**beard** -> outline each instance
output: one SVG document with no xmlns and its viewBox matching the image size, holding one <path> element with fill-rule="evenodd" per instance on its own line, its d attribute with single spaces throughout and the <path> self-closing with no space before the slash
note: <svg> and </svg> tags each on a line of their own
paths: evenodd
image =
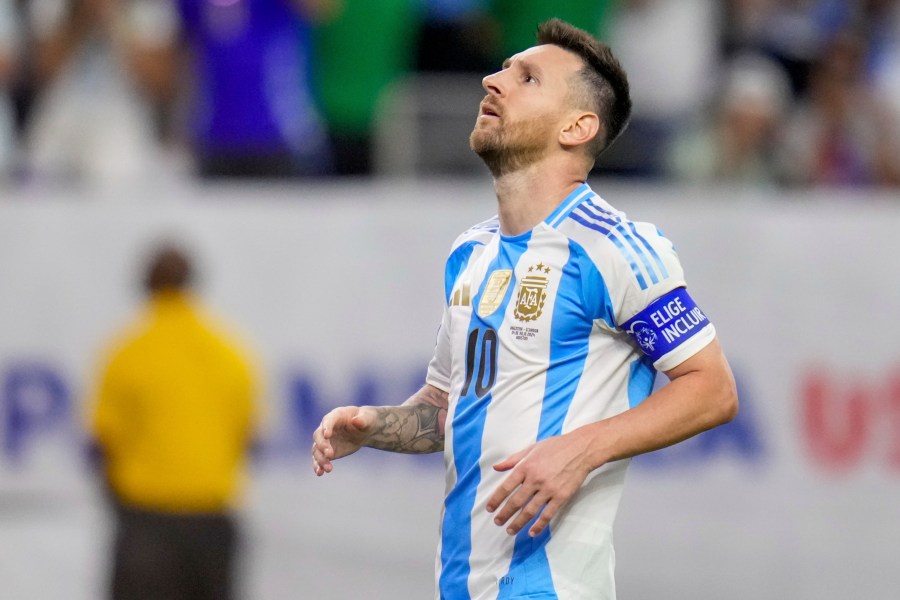
<svg viewBox="0 0 900 600">
<path fill-rule="evenodd" d="M 554 120 L 545 116 L 505 123 L 501 120 L 496 126 L 489 129 L 479 128 L 477 124 L 470 136 L 470 147 L 485 163 L 494 177 L 517 171 L 536 163 L 548 153 L 551 132 L 554 127 Z"/>
</svg>

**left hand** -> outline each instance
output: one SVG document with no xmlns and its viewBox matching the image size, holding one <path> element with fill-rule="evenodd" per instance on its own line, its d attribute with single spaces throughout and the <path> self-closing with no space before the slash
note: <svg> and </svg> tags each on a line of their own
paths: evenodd
<svg viewBox="0 0 900 600">
<path fill-rule="evenodd" d="M 539 513 L 541 513 L 528 532 L 531 537 L 537 536 L 580 488 L 585 479 L 592 469 L 585 459 L 584 447 L 568 434 L 545 439 L 529 446 L 492 466 L 497 471 L 511 471 L 509 475 L 498 487 L 487 501 L 487 511 L 492 513 L 502 505 L 494 520 L 498 526 L 504 525 L 515 515 L 507 528 L 507 534 L 515 535 Z"/>
</svg>

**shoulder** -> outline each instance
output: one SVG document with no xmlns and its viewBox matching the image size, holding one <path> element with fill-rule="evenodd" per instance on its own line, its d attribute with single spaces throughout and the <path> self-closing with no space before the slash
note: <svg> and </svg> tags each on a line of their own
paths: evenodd
<svg viewBox="0 0 900 600">
<path fill-rule="evenodd" d="M 457 237 L 446 260 L 444 277 L 445 283 L 445 294 L 448 300 L 456 279 L 472 256 L 474 251 L 477 247 L 487 245 L 491 239 L 499 234 L 499 218 L 495 216 L 471 227 Z"/>
<path fill-rule="evenodd" d="M 122 376 L 138 368 L 145 362 L 145 358 L 148 335 L 151 328 L 151 320 L 148 314 L 142 314 L 121 325 L 101 343 L 96 356 L 97 367 L 109 377 Z"/>
<path fill-rule="evenodd" d="M 576 205 L 559 226 L 559 230 L 580 246 L 598 265 L 628 267 L 625 270 L 646 283 L 659 281 L 668 277 L 668 267 L 678 263 L 673 243 L 653 223 L 630 220 L 624 212 L 615 208 L 595 194 Z"/>
<path fill-rule="evenodd" d="M 474 245 L 482 245 L 486 244 L 495 236 L 499 233 L 499 220 L 496 215 L 488 219 L 471 227 L 459 235 L 454 242 L 451 248 L 451 255 L 461 248 Z"/>
<path fill-rule="evenodd" d="M 683 270 L 673 243 L 652 223 L 632 220 L 598 196 L 593 195 L 576 206 L 559 226 L 559 230 L 581 249 L 584 257 L 594 265 L 611 297 L 618 323 L 625 321 L 655 299 L 685 284 Z"/>
<path fill-rule="evenodd" d="M 217 311 L 205 306 L 196 310 L 197 323 L 205 332 L 208 337 L 223 353 L 241 362 L 250 362 L 254 353 L 248 337 L 242 329 L 235 324 L 231 319 L 227 318 Z"/>
<path fill-rule="evenodd" d="M 243 329 L 239 327 L 231 320 L 212 310 L 206 309 L 200 313 L 198 321 L 205 333 L 205 342 L 210 362 L 216 364 L 221 375 L 235 378 L 240 381 L 251 384 L 260 378 L 262 361 L 258 349 Z"/>
</svg>

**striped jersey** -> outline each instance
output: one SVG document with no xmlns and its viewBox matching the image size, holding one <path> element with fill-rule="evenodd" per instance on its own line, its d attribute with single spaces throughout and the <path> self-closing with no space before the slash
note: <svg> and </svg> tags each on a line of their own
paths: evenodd
<svg viewBox="0 0 900 600">
<path fill-rule="evenodd" d="M 657 369 L 670 370 L 707 345 L 715 335 L 713 326 L 687 295 L 681 265 L 671 242 L 653 225 L 630 221 L 582 183 L 537 227 L 519 236 L 502 236 L 496 217 L 469 229 L 456 240 L 446 264 L 445 283 L 446 304 L 435 350 L 428 369 L 427 383 L 450 393 L 445 435 L 446 492 L 436 567 L 436 598 L 447 600 L 529 599 L 591 600 L 615 598 L 612 528 L 629 460 L 616 461 L 591 472 L 581 489 L 537 538 L 530 538 L 526 527 L 515 537 L 508 535 L 485 509 L 486 501 L 508 473 L 495 472 L 491 465 L 538 441 L 623 412 L 649 396 Z"/>
</svg>

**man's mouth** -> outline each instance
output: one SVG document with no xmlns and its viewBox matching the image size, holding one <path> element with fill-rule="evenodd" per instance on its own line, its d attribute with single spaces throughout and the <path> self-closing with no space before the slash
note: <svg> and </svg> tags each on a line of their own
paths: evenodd
<svg viewBox="0 0 900 600">
<path fill-rule="evenodd" d="M 485 116 L 499 118 L 499 113 L 496 109 L 489 105 L 482 104 L 480 112 L 480 116 Z"/>
</svg>

